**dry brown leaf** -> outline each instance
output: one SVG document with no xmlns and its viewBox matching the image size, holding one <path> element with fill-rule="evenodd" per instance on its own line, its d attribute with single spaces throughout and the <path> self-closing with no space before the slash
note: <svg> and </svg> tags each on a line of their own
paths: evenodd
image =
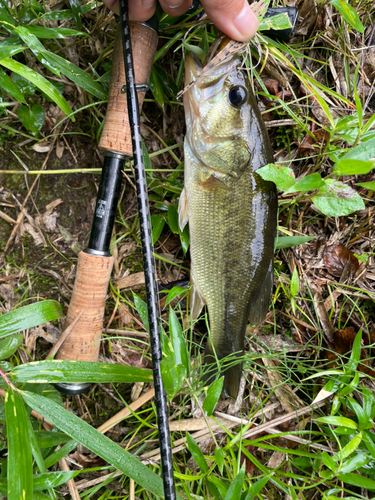
<svg viewBox="0 0 375 500">
<path fill-rule="evenodd" d="M 56 153 L 57 158 L 61 159 L 64 151 L 65 146 L 63 141 L 57 141 L 56 146 L 55 155 Z"/>
<path fill-rule="evenodd" d="M 269 78 L 263 80 L 263 84 L 264 84 L 268 91 L 271 95 L 277 95 L 279 91 L 280 87 L 279 83 L 277 80 Z"/>
<path fill-rule="evenodd" d="M 359 260 L 355 257 L 351 251 L 342 245 L 333 245 L 326 248 L 323 255 L 324 263 L 328 272 L 332 275 L 337 277 L 341 277 L 343 270 L 349 261 L 354 275 L 359 267 Z"/>
<path fill-rule="evenodd" d="M 144 285 L 145 283 L 145 279 L 144 272 L 139 272 L 117 279 L 115 282 L 116 286 L 121 290 L 125 289 L 136 289 Z"/>
<path fill-rule="evenodd" d="M 268 461 L 267 466 L 268 467 L 272 469 L 277 469 L 282 463 L 285 459 L 286 458 L 286 454 L 282 452 L 278 451 L 275 451 L 272 455 Z"/>
<path fill-rule="evenodd" d="M 31 235 L 34 241 L 34 244 L 37 246 L 45 245 L 45 242 L 40 232 L 39 232 L 29 223 L 27 222 L 23 224 L 22 225 L 20 229 L 21 235 L 22 235 L 26 232 Z"/>
</svg>

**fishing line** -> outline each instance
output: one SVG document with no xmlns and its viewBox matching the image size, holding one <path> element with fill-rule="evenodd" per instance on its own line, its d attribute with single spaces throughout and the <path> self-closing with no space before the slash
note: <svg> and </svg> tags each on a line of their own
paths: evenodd
<svg viewBox="0 0 375 500">
<path fill-rule="evenodd" d="M 133 56 L 131 46 L 128 12 L 128 0 L 120 0 L 120 17 L 122 41 L 124 57 L 129 121 L 131 130 L 138 208 L 140 227 L 146 290 L 153 372 L 159 440 L 161 453 L 161 461 L 165 500 L 175 500 L 176 496 L 173 472 L 172 454 L 169 427 L 169 412 L 165 393 L 162 381 L 160 363 L 162 357 L 159 326 L 159 313 L 157 305 L 157 297 L 151 228 L 146 179 L 143 156 L 140 129 L 140 121 L 137 92 L 134 73 Z"/>
</svg>

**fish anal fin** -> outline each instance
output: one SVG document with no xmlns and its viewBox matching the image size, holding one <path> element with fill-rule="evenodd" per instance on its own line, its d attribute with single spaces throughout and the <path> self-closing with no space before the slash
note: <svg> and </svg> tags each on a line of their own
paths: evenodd
<svg viewBox="0 0 375 500">
<path fill-rule="evenodd" d="M 190 301 L 191 319 L 196 320 L 199 316 L 203 308 L 206 303 L 200 293 L 197 287 L 194 283 L 194 279 L 192 274 L 191 277 L 191 285 L 189 299 L 190 297 Z"/>
<path fill-rule="evenodd" d="M 249 323 L 253 326 L 260 324 L 264 319 L 268 311 L 272 296 L 273 284 L 273 261 L 271 261 L 270 265 L 265 278 L 262 285 L 258 296 L 253 304 L 251 304 L 250 312 L 249 317 Z"/>
<path fill-rule="evenodd" d="M 178 209 L 179 225 L 181 232 L 184 228 L 188 221 L 189 216 L 188 211 L 188 203 L 186 191 L 186 190 L 185 186 L 182 191 L 180 196 Z"/>
<path fill-rule="evenodd" d="M 224 182 L 213 175 L 212 174 L 209 178 L 204 181 L 200 182 L 199 185 L 203 190 L 208 191 L 214 188 L 221 188 L 227 190 L 231 190 Z"/>
</svg>

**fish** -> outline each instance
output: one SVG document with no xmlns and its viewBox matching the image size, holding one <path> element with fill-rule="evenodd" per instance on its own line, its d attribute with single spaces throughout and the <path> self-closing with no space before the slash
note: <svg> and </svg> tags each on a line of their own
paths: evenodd
<svg viewBox="0 0 375 500">
<path fill-rule="evenodd" d="M 272 297 L 274 244 L 277 225 L 277 194 L 275 184 L 262 179 L 257 170 L 273 160 L 270 142 L 247 73 L 243 68 L 243 58 L 240 53 L 231 53 L 223 60 L 208 68 L 203 66 L 193 53 L 188 53 L 185 60 L 185 84 L 189 86 L 184 94 L 184 105 L 186 125 L 184 148 L 184 185 L 179 202 L 179 223 L 181 231 L 189 223 L 191 265 L 190 284 L 190 305 L 192 319 L 198 318 L 203 307 L 207 305 L 209 320 L 209 338 L 207 342 L 204 359 L 206 367 L 214 366 L 217 372 L 216 358 L 220 360 L 230 355 L 233 362 L 224 368 L 224 394 L 237 398 L 242 370 L 242 364 L 237 358 L 243 359 L 245 335 L 247 324 L 257 325 L 265 318 Z M 206 371 L 205 381 L 214 380 L 214 373 Z"/>
</svg>

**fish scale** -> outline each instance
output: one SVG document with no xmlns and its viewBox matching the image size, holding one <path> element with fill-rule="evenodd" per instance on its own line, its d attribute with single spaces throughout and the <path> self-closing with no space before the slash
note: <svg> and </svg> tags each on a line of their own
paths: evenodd
<svg viewBox="0 0 375 500">
<path fill-rule="evenodd" d="M 273 282 L 272 264 L 277 215 L 277 201 L 275 185 L 262 179 L 256 173 L 257 168 L 273 161 L 268 137 L 246 73 L 240 70 L 243 61 L 238 54 L 234 54 L 202 75 L 200 62 L 190 53 L 186 59 L 186 82 L 195 79 L 196 83 L 185 93 L 184 100 L 187 128 L 185 140 L 185 170 L 184 191 L 180 199 L 179 214 L 181 228 L 189 220 L 192 294 L 192 315 L 197 317 L 202 306 L 207 305 L 209 315 L 210 337 L 206 347 L 205 364 L 213 363 L 213 375 L 217 370 L 214 353 L 220 359 L 236 353 L 243 356 L 244 340 L 248 319 L 253 324 L 261 320 L 268 310 Z M 225 370 L 225 391 L 233 397 L 237 396 L 242 367 L 239 362 Z M 248 97 L 245 103 L 238 109 L 230 104 L 228 91 L 238 85 L 246 89 Z"/>
</svg>

